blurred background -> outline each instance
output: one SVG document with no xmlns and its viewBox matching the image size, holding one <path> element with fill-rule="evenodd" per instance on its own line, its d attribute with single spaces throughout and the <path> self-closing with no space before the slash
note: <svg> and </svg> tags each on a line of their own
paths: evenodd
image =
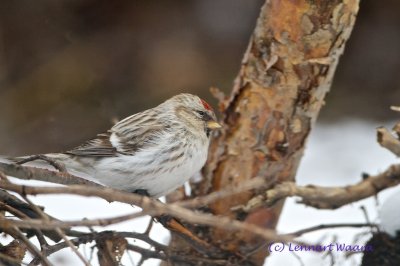
<svg viewBox="0 0 400 266">
<path fill-rule="evenodd" d="M 62 0 L 58 1 L 46 0 L 2 0 L 0 4 L 0 154 L 15 155 L 59 151 L 72 147 L 113 125 L 111 121 L 154 106 L 169 97 L 180 92 L 189 92 L 198 94 L 216 104 L 209 92 L 209 86 L 216 86 L 228 94 L 239 68 L 239 64 L 263 1 L 232 0 L 150 1 Z M 350 118 L 388 120 L 397 115 L 389 111 L 389 105 L 399 104 L 400 90 L 400 15 L 400 2 L 395 0 L 378 1 L 363 0 L 355 29 L 339 65 L 333 86 L 319 120 L 329 122 Z"/>
<path fill-rule="evenodd" d="M 122 0 L 116 1 L 96 0 L 1 0 L 0 5 L 0 155 L 18 155 L 60 151 L 73 147 L 107 129 L 112 125 L 112 121 L 151 107 L 180 92 L 191 92 L 201 96 L 215 105 L 216 101 L 209 93 L 209 88 L 214 85 L 229 94 L 263 0 L 231 0 L 144 1 Z M 400 105 L 400 1 L 392 0 L 379 1 L 363 0 L 355 28 L 338 67 L 332 88 L 327 98 L 316 128 L 312 133 L 297 178 L 298 184 L 341 185 L 357 182 L 363 170 L 374 175 L 398 159 L 377 145 L 373 128 L 398 118 L 398 114 L 389 110 L 389 105 Z M 286 202 L 278 227 L 281 232 L 289 232 L 320 223 L 345 222 L 365 222 L 364 214 L 356 207 L 366 206 L 373 222 L 377 219 L 377 203 L 371 199 L 330 212 L 323 212 L 297 204 L 293 198 Z M 34 198 L 51 214 L 66 219 L 132 212 L 130 206 L 123 205 L 110 207 L 108 203 L 85 200 L 85 206 L 81 198 L 75 200 L 47 196 Z M 275 254 L 268 258 L 270 265 L 297 265 L 297 257 Z M 351 243 L 354 233 L 342 230 L 340 237 Z M 306 265 L 325 265 L 313 255 Z M 321 241 L 321 234 L 315 234 L 306 239 Z M 65 258 L 73 259 L 70 250 L 65 250 Z M 160 233 L 161 228 L 155 234 L 167 236 L 168 232 Z M 145 227 L 129 225 L 128 229 Z M 71 262 L 57 264 L 78 265 Z M 122 230 L 119 223 L 115 228 Z M 350 260 L 349 265 L 357 265 Z"/>
</svg>

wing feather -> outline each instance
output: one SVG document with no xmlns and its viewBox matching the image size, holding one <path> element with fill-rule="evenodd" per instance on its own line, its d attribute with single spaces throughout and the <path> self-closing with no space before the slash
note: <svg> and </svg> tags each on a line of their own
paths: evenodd
<svg viewBox="0 0 400 266">
<path fill-rule="evenodd" d="M 100 134 L 95 138 L 85 142 L 85 143 L 73 149 L 66 152 L 64 153 L 79 156 L 89 156 L 104 157 L 108 157 L 117 156 L 117 150 L 112 144 L 110 141 L 111 132 L 107 132 L 107 133 Z"/>
<path fill-rule="evenodd" d="M 156 145 L 157 139 L 162 137 L 164 131 L 170 129 L 169 125 L 162 123 L 156 124 L 161 121 L 153 118 L 150 118 L 143 112 L 122 120 L 113 126 L 110 130 L 105 133 L 97 135 L 97 137 L 86 142 L 84 144 L 64 153 L 79 156 L 108 157 L 118 156 L 119 154 L 132 155 L 138 151 Z"/>
</svg>

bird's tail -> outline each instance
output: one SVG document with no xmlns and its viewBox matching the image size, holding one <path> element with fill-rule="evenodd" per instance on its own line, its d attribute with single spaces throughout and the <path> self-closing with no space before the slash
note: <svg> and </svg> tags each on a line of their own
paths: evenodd
<svg viewBox="0 0 400 266">
<path fill-rule="evenodd" d="M 12 162 L 9 157 L 3 156 L 0 155 L 0 163 L 12 163 Z"/>
<path fill-rule="evenodd" d="M 16 157 L 0 156 L 0 163 L 8 163 L 6 164 L 15 163 L 21 163 L 26 166 L 41 168 L 50 170 L 54 170 L 54 167 L 48 162 L 44 160 L 41 160 L 38 155 L 34 155 L 30 156 L 22 156 Z M 57 161 L 58 161 L 56 157 L 53 156 L 53 154 L 44 154 L 43 156 L 47 157 L 52 160 Z M 24 163 L 23 164 L 24 161 L 28 161 Z M 33 157 L 37 157 L 36 159 Z"/>
<path fill-rule="evenodd" d="M 64 167 L 67 172 L 71 174 L 94 182 L 99 183 L 100 182 L 93 177 L 92 168 L 81 161 L 75 160 L 69 155 L 61 153 L 48 153 L 50 154 L 37 155 L 14 157 L 0 156 L 0 163 L 19 163 L 25 166 L 40 168 L 50 170 L 61 170 L 54 166 L 48 159 Z"/>
</svg>

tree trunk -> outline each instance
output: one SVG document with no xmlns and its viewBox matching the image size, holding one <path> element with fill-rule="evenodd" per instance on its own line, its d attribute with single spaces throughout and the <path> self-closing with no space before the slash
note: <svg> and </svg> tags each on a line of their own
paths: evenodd
<svg viewBox="0 0 400 266">
<path fill-rule="evenodd" d="M 204 195 L 228 186 L 238 185 L 256 176 L 264 177 L 271 186 L 280 182 L 293 180 L 303 153 L 306 140 L 324 102 L 324 98 L 330 87 L 338 61 L 353 27 L 358 9 L 359 0 L 328 1 L 292 0 L 267 0 L 262 9 L 229 99 L 221 100 L 220 107 L 223 113 L 223 130 L 213 141 L 210 150 L 210 157 L 204 172 L 204 180 L 198 184 L 192 184 L 193 196 Z M 228 232 L 218 228 L 193 228 L 202 238 L 223 249 L 242 256 L 242 260 L 232 264 L 249 265 L 261 265 L 268 253 L 264 240 L 244 232 Z M 245 204 L 261 190 L 244 193 L 220 200 L 210 205 L 208 211 L 216 215 L 223 215 L 267 228 L 275 228 L 284 202 L 278 202 L 273 208 L 260 208 L 248 213 L 241 211 L 233 211 L 232 207 Z M 171 241 L 171 246 L 183 250 L 187 249 L 187 244 L 174 236 Z"/>
</svg>

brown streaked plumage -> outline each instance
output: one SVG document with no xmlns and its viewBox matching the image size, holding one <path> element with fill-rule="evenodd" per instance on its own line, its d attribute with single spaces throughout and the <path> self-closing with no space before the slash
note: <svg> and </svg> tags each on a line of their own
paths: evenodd
<svg viewBox="0 0 400 266">
<path fill-rule="evenodd" d="M 216 117 L 210 105 L 195 95 L 184 93 L 175 96 L 155 107 L 128 117 L 115 124 L 110 130 L 79 146 L 64 153 L 45 154 L 49 157 L 64 164 L 71 173 L 114 188 L 127 191 L 146 191 L 150 196 L 157 197 L 165 195 L 180 186 L 203 167 L 206 161 L 208 151 L 210 132 L 220 126 L 216 121 Z"/>
</svg>

